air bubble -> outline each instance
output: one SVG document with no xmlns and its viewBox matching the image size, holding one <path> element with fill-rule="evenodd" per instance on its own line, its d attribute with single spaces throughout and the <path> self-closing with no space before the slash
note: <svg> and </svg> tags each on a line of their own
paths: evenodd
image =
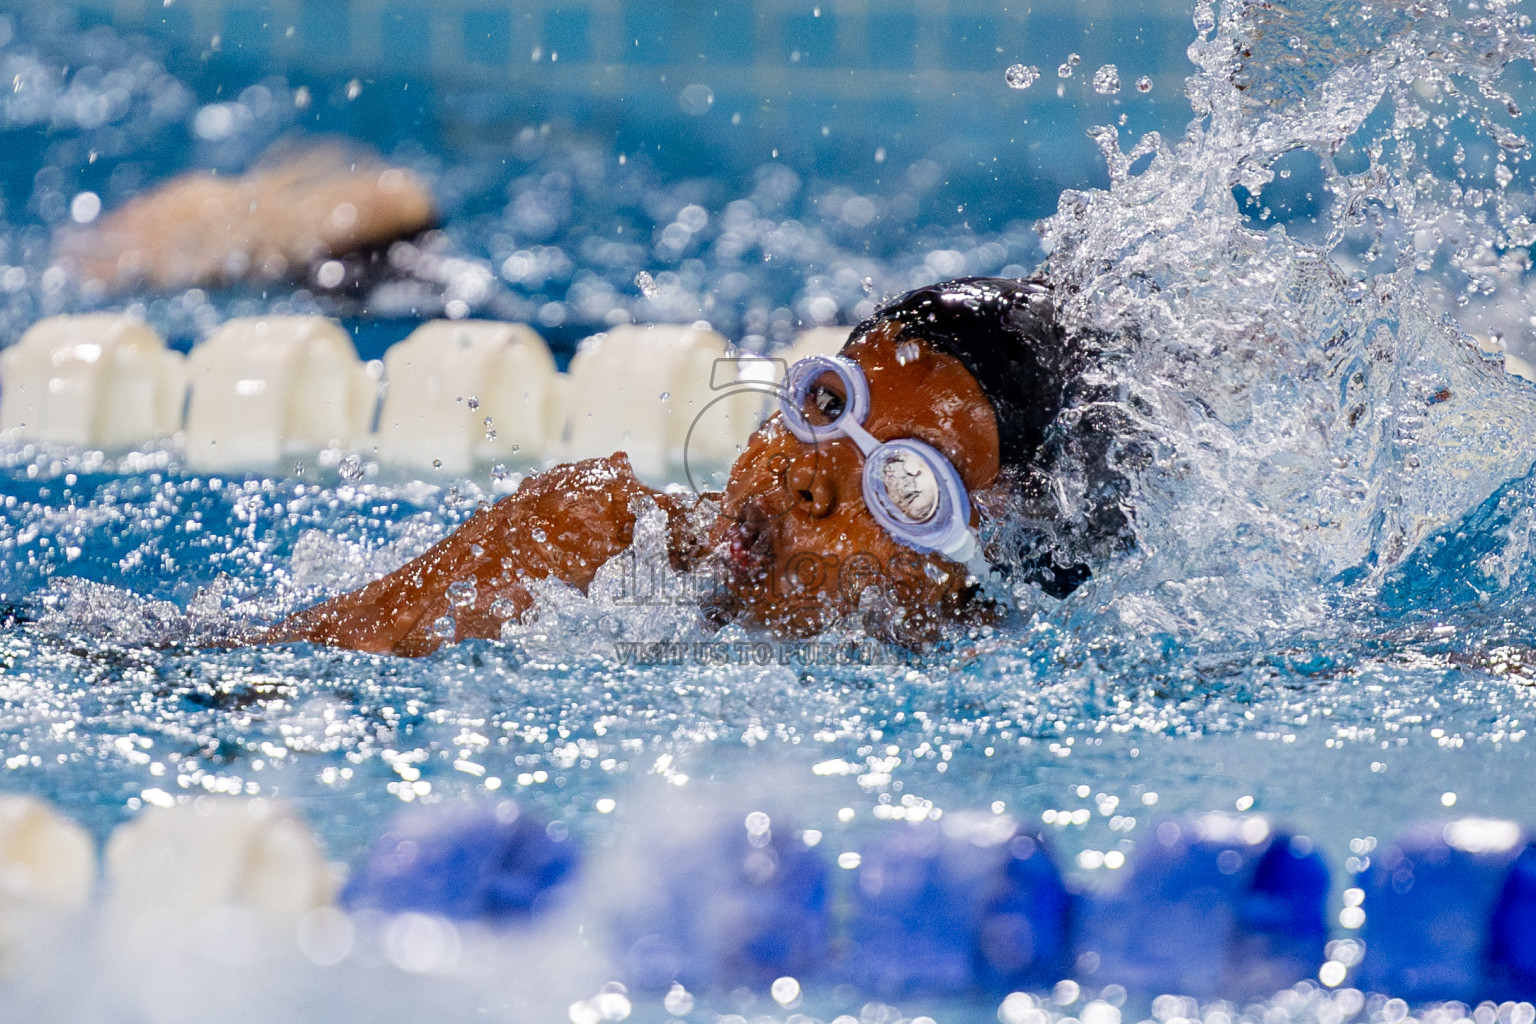
<svg viewBox="0 0 1536 1024">
<path fill-rule="evenodd" d="M 315 272 L 316 283 L 322 288 L 333 289 L 340 285 L 345 277 L 345 266 L 338 260 L 329 260 L 322 263 Z"/>
<path fill-rule="evenodd" d="M 1102 95 L 1110 95 L 1119 93 L 1121 89 L 1121 81 L 1117 66 L 1113 64 L 1106 64 L 1099 68 L 1095 73 L 1092 80 L 1094 91 Z"/>
<path fill-rule="evenodd" d="M 694 83 L 686 86 L 680 93 L 678 99 L 679 106 L 685 114 L 692 116 L 701 116 L 707 113 L 712 107 L 715 99 L 712 89 L 708 86 L 701 83 Z"/>
<path fill-rule="evenodd" d="M 96 193 L 87 191 L 76 194 L 71 203 L 71 218 L 77 223 L 86 224 L 95 220 L 101 211 L 102 205 L 100 198 Z"/>
<path fill-rule="evenodd" d="M 1153 84 L 1151 77 L 1146 76 L 1142 76 L 1136 80 L 1135 86 L 1138 92 L 1147 93 L 1151 91 Z"/>
<path fill-rule="evenodd" d="M 1027 89 L 1039 79 L 1040 73 L 1038 67 L 1017 63 L 1008 67 L 1005 72 L 1005 81 L 1010 88 L 1017 90 Z"/>
</svg>

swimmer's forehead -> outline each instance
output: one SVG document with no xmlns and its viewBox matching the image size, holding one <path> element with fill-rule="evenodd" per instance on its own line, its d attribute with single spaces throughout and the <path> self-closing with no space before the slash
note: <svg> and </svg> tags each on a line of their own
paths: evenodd
<svg viewBox="0 0 1536 1024">
<path fill-rule="evenodd" d="M 892 320 L 877 323 L 864 332 L 856 332 L 845 342 L 840 354 L 856 359 L 862 355 L 876 356 L 894 352 L 897 345 L 915 345 L 918 357 L 932 354 L 949 356 L 942 349 L 923 335 L 920 325 L 911 325 Z"/>
</svg>

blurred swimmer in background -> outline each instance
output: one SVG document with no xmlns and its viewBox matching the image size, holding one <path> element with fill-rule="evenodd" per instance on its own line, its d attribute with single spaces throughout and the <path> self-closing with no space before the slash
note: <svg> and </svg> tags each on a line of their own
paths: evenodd
<svg viewBox="0 0 1536 1024">
<path fill-rule="evenodd" d="M 56 251 L 84 283 L 117 293 L 142 286 L 161 291 L 224 285 L 245 281 L 272 282 L 303 279 L 325 260 L 361 253 L 422 232 L 437 223 L 436 207 L 426 182 L 410 170 L 387 164 L 376 154 L 354 144 L 339 142 L 277 145 L 244 175 L 220 175 L 206 170 L 186 173 L 128 202 L 87 227 L 66 229 L 57 239 Z"/>
<path fill-rule="evenodd" d="M 855 328 L 839 355 L 814 357 L 794 363 L 777 391 L 778 409 L 752 436 L 720 494 L 688 496 L 656 491 L 637 480 L 624 453 L 554 467 L 524 481 L 515 493 L 481 510 L 435 547 L 371 584 L 297 612 L 259 638 L 269 642 L 305 641 L 398 655 L 427 655 L 449 639 L 498 638 L 506 621 L 520 618 L 535 604 L 528 583 L 553 578 L 586 592 L 600 567 L 632 545 L 638 516 L 652 503 L 667 517 L 668 559 L 674 570 L 707 573 L 715 583 L 703 608 L 713 623 L 737 622 L 782 636 L 807 637 L 857 617 L 871 634 L 913 646 L 940 638 L 947 625 L 989 621 L 997 609 L 981 592 L 979 577 L 994 569 L 1011 582 L 1063 598 L 1090 576 L 1093 567 L 1132 544 L 1123 470 L 1136 448 L 1090 381 L 1096 344 L 1063 331 L 1047 281 L 975 278 L 925 287 L 898 297 Z"/>
</svg>

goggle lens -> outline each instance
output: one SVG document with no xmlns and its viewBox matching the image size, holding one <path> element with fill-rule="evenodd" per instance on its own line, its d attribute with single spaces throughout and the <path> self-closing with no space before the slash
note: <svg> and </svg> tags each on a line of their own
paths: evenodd
<svg viewBox="0 0 1536 1024">
<path fill-rule="evenodd" d="M 938 479 L 931 465 L 912 451 L 898 450 L 889 457 L 884 459 L 875 476 L 893 511 L 915 524 L 929 522 L 938 510 L 940 502 L 940 489 Z"/>
<path fill-rule="evenodd" d="M 780 407 L 785 423 L 796 436 L 807 443 L 842 437 L 845 418 L 856 424 L 863 423 L 869 406 L 867 383 L 858 366 L 839 356 L 816 356 L 801 360 L 790 367 L 780 395 Z"/>
<path fill-rule="evenodd" d="M 833 426 L 847 410 L 847 390 L 838 374 L 828 371 L 809 383 L 801 409 L 805 420 L 813 426 L 822 427 Z"/>
</svg>

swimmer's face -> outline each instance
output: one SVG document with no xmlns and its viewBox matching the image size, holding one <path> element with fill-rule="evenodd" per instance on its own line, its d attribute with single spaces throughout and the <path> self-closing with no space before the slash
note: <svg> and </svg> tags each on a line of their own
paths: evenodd
<svg viewBox="0 0 1536 1024">
<path fill-rule="evenodd" d="M 845 438 L 813 444 L 799 440 L 775 414 L 756 432 L 735 464 L 723 497 L 723 512 L 711 541 L 728 591 L 714 612 L 722 619 L 738 616 L 785 634 L 808 637 L 857 612 L 877 634 L 904 639 L 930 639 L 942 623 L 962 616 L 972 603 L 964 568 L 936 554 L 921 554 L 893 539 L 871 516 L 862 497 L 863 458 L 854 441 Z M 960 361 L 890 322 L 877 327 L 841 351 L 863 369 L 869 384 L 870 412 L 863 426 L 879 441 L 910 437 L 929 443 L 952 462 L 972 495 L 992 485 L 1000 469 L 1000 449 L 995 415 L 980 386 Z M 836 405 L 838 395 L 820 396 Z"/>
</svg>

